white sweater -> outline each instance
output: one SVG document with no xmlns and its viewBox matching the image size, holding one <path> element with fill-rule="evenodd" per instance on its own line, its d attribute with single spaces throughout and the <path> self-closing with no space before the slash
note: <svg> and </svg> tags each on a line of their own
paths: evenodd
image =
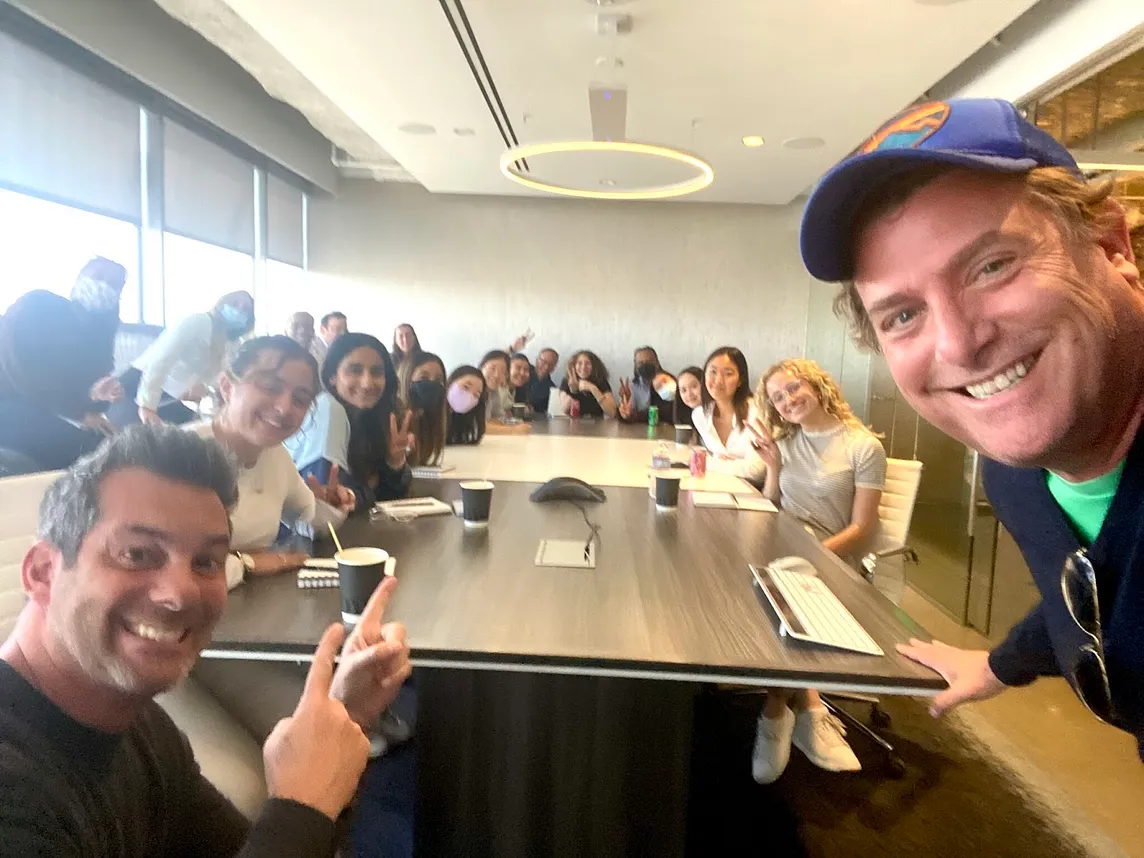
<svg viewBox="0 0 1144 858">
<path fill-rule="evenodd" d="M 299 523 L 313 526 L 315 534 L 325 533 L 328 522 L 337 527 L 345 520 L 345 514 L 316 498 L 296 469 L 290 455 L 281 444 L 263 451 L 251 468 L 237 468 L 239 500 L 230 517 L 232 528 L 231 548 L 235 551 L 256 551 L 268 549 L 277 539 L 280 521 L 292 525 Z M 243 568 L 238 558 L 230 558 L 227 568 L 228 586 L 232 587 L 241 581 Z M 205 438 L 214 438 L 213 422 L 199 422 L 186 427 Z"/>
</svg>

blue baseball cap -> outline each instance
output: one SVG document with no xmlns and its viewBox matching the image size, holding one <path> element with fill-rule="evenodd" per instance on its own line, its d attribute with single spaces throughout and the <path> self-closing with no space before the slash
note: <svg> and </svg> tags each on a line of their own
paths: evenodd
<svg viewBox="0 0 1144 858">
<path fill-rule="evenodd" d="M 1080 171 L 1069 151 L 1047 133 L 1025 120 L 1012 103 L 998 99 L 962 99 L 914 105 L 897 116 L 823 176 L 812 192 L 804 210 L 800 234 L 801 253 L 806 268 L 816 278 L 833 283 L 853 278 L 852 235 L 855 213 L 872 191 L 890 180 L 927 164 L 945 164 L 1012 174 L 1027 172 L 1037 167 L 1064 167 L 1079 175 Z"/>
</svg>

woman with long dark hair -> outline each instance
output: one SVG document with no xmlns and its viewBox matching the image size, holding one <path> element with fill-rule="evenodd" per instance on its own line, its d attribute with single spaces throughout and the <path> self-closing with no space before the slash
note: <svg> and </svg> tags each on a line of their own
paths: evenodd
<svg viewBox="0 0 1144 858">
<path fill-rule="evenodd" d="M 766 466 L 754 445 L 754 436 L 747 423 L 755 416 L 746 359 L 742 352 L 734 347 L 724 346 L 713 351 L 704 364 L 702 398 L 704 403 L 692 411 L 693 423 L 704 445 L 711 454 L 709 466 L 720 472 L 730 473 L 757 484 L 761 484 L 766 474 Z"/>
<path fill-rule="evenodd" d="M 487 386 L 479 368 L 469 365 L 463 365 L 454 369 L 448 377 L 446 384 L 447 421 L 446 426 L 446 445 L 479 444 L 487 430 L 486 415 Z"/>
<path fill-rule="evenodd" d="M 290 440 L 287 445 L 300 472 L 325 484 L 334 465 L 340 468 L 342 483 L 355 493 L 357 509 L 369 509 L 378 501 L 406 496 L 412 478 L 407 456 L 413 442 L 411 432 L 412 414 L 406 414 L 400 425 L 397 416 L 398 380 L 388 351 L 378 339 L 368 334 L 347 333 L 337 339 L 329 348 L 321 373 L 325 393 L 318 397 L 313 415 Z"/>
<path fill-rule="evenodd" d="M 437 355 L 425 351 L 403 363 L 398 372 L 402 404 L 414 415 L 412 429 L 416 441 L 414 457 L 416 466 L 439 465 L 445 444 L 447 413 L 445 381 L 446 377 L 444 364 Z"/>
<path fill-rule="evenodd" d="M 604 364 L 596 354 L 587 350 L 582 350 L 575 353 L 567 365 L 567 376 L 560 386 L 560 400 L 563 413 L 570 415 L 573 409 L 573 404 L 579 402 L 581 417 L 615 417 L 617 412 L 617 404 L 610 387 L 608 372 Z"/>
</svg>

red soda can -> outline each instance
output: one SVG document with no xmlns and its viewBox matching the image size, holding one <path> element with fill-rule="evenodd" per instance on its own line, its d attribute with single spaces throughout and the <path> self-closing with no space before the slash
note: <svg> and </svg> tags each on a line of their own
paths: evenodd
<svg viewBox="0 0 1144 858">
<path fill-rule="evenodd" d="M 693 447 L 691 451 L 690 460 L 690 474 L 694 477 L 704 477 L 706 474 L 707 460 L 707 452 L 705 448 L 701 447 Z"/>
<path fill-rule="evenodd" d="M 573 402 L 571 403 L 570 416 L 573 418 L 579 418 L 581 415 L 581 405 L 578 399 L 573 399 Z"/>
</svg>

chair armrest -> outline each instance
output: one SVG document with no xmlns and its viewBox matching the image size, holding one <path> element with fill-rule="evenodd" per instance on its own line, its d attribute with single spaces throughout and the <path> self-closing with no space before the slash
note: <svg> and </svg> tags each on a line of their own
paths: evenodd
<svg viewBox="0 0 1144 858">
<path fill-rule="evenodd" d="M 903 556 L 906 562 L 918 563 L 919 559 L 914 549 L 906 544 L 897 548 L 876 552 L 870 552 L 862 558 L 861 563 L 865 579 L 872 582 L 875 576 L 878 561 L 894 556 Z"/>
</svg>

